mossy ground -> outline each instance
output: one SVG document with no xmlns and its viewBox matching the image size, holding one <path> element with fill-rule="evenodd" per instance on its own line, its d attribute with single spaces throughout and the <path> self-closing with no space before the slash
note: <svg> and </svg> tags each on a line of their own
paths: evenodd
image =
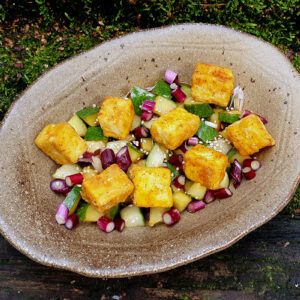
<svg viewBox="0 0 300 300">
<path fill-rule="evenodd" d="M 300 71 L 299 38 L 299 29 L 295 23 L 299 15 L 299 0 L 235 0 L 223 1 L 213 0 L 209 1 L 181 0 L 162 0 L 142 1 L 130 0 L 110 1 L 108 6 L 105 1 L 81 0 L 73 1 L 69 0 L 55 1 L 38 0 L 32 1 L 19 0 L 17 4 L 13 1 L 5 0 L 0 6 L 0 122 L 11 103 L 21 92 L 44 72 L 59 62 L 88 49 L 108 39 L 141 29 L 185 22 L 199 22 L 221 24 L 255 35 L 275 45 L 287 55 L 298 71 Z M 293 214 L 296 208 L 300 209 L 300 190 L 299 188 L 285 212 Z"/>
</svg>

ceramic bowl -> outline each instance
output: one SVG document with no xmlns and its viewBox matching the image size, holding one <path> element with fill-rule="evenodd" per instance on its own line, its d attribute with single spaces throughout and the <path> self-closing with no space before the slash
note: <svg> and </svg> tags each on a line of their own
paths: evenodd
<svg viewBox="0 0 300 300">
<path fill-rule="evenodd" d="M 0 132 L 1 167 L 0 200 L 0 229 L 5 238 L 20 251 L 35 261 L 46 265 L 70 270 L 87 276 L 100 277 L 117 277 L 139 275 L 167 270 L 193 261 L 226 248 L 269 220 L 282 210 L 292 196 L 299 182 L 300 150 L 300 85 L 299 75 L 286 58 L 275 47 L 252 36 L 225 27 L 201 24 L 184 24 L 169 27 L 138 32 L 107 42 L 60 64 L 42 76 L 15 101 L 5 119 Z M 164 75 L 165 69 L 169 68 L 179 73 L 181 82 L 190 82 L 196 62 L 204 62 L 233 69 L 236 85 L 242 86 L 245 94 L 245 107 L 266 117 L 268 121 L 267 128 L 276 141 L 276 146 L 261 151 L 257 156 L 263 165 L 254 180 L 242 183 L 231 198 L 211 203 L 203 210 L 195 214 L 183 213 L 181 221 L 173 227 L 163 226 L 125 229 L 123 233 L 115 232 L 108 234 L 101 232 L 95 224 L 83 224 L 70 232 L 57 224 L 54 217 L 58 203 L 63 199 L 49 190 L 49 183 L 52 175 L 57 166 L 34 145 L 34 138 L 45 125 L 68 120 L 76 111 L 93 104 L 101 105 L 104 96 L 123 96 L 134 86 L 146 87 L 151 86 Z"/>
</svg>

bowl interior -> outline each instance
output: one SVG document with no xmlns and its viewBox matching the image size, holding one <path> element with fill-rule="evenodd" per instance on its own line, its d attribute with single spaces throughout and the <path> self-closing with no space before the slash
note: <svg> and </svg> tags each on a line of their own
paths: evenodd
<svg viewBox="0 0 300 300">
<path fill-rule="evenodd" d="M 299 76 L 280 52 L 270 45 L 248 35 L 220 26 L 194 24 L 176 26 L 136 33 L 105 43 L 58 66 L 44 75 L 15 102 L 0 131 L 2 159 L 0 165 L 3 174 L 0 189 L 0 228 L 5 237 L 17 248 L 30 257 L 42 263 L 75 271 L 89 276 L 116 277 L 149 273 L 168 269 L 199 258 L 227 247 L 274 216 L 286 205 L 299 181 L 299 136 Z M 183 213 L 181 222 L 172 227 L 163 226 L 127 229 L 121 234 L 117 232 L 107 234 L 101 233 L 95 224 L 83 224 L 71 231 L 57 225 L 54 216 L 58 204 L 63 199 L 50 191 L 49 184 L 52 175 L 57 166 L 33 145 L 34 138 L 46 124 L 67 121 L 76 111 L 93 104 L 100 105 L 105 96 L 123 96 L 134 86 L 145 87 L 154 85 L 157 80 L 163 77 L 166 67 L 178 72 L 181 82 L 189 83 L 197 61 L 218 65 L 232 69 L 235 77 L 235 85 L 243 88 L 245 96 L 245 108 L 255 111 L 267 118 L 267 128 L 276 141 L 276 146 L 261 151 L 257 156 L 263 165 L 254 180 L 242 183 L 231 198 L 214 202 L 196 214 Z"/>
</svg>

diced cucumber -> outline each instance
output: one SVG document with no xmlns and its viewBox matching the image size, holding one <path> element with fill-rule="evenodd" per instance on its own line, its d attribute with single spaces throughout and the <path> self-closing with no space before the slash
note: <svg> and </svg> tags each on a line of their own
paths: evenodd
<svg viewBox="0 0 300 300">
<path fill-rule="evenodd" d="M 155 144 L 152 149 L 147 158 L 146 162 L 146 166 L 149 167 L 161 167 L 166 156 L 164 152 L 162 150 L 158 144 Z"/>
<path fill-rule="evenodd" d="M 82 188 L 76 185 L 72 188 L 72 189 L 68 194 L 63 203 L 69 210 L 69 215 L 72 215 L 75 211 L 77 207 L 81 197 L 80 193 Z"/>
<path fill-rule="evenodd" d="M 98 119 L 99 107 L 89 107 L 84 109 L 83 109 L 77 112 L 76 114 L 90 126 L 96 126 L 99 124 Z"/>
<path fill-rule="evenodd" d="M 104 215 L 112 220 L 114 220 L 117 215 L 118 215 L 119 211 L 119 204 L 116 205 L 104 212 Z"/>
<path fill-rule="evenodd" d="M 132 163 L 134 163 L 141 159 L 145 154 L 136 147 L 131 144 L 127 144 L 129 153 Z"/>
<path fill-rule="evenodd" d="M 172 99 L 171 90 L 170 85 L 166 83 L 162 78 L 161 80 L 159 80 L 153 90 L 153 94 L 164 97 L 165 98 Z"/>
<path fill-rule="evenodd" d="M 241 165 L 242 165 L 244 160 L 247 159 L 251 159 L 251 157 L 249 156 L 245 156 L 241 155 L 235 148 L 236 152 L 232 154 L 230 154 L 230 159 L 228 154 L 228 156 L 229 162 L 232 163 L 233 163 L 233 162 L 235 159 L 238 160 Z"/>
<path fill-rule="evenodd" d="M 188 180 L 187 179 L 184 187 L 184 190 L 187 192 L 194 183 L 193 181 Z"/>
<path fill-rule="evenodd" d="M 219 132 L 221 124 L 221 121 L 219 119 L 219 112 L 224 110 L 214 109 L 214 113 L 208 118 L 208 121 L 213 122 L 211 123 L 217 124 L 217 128 L 214 129 L 218 132 Z"/>
<path fill-rule="evenodd" d="M 183 190 L 181 188 L 177 188 L 174 184 L 171 184 L 172 193 L 175 193 L 181 191 Z"/>
<path fill-rule="evenodd" d="M 180 212 L 184 211 L 188 205 L 192 200 L 192 198 L 188 195 L 182 191 L 178 191 L 173 194 L 173 206 Z"/>
<path fill-rule="evenodd" d="M 229 186 L 229 182 L 230 184 L 229 179 L 229 177 L 227 172 L 226 171 L 224 177 L 219 186 L 219 188 L 228 188 Z"/>
<path fill-rule="evenodd" d="M 200 139 L 204 142 L 212 140 L 217 137 L 218 137 L 218 133 L 215 130 L 215 129 L 207 125 L 206 125 L 204 121 L 200 121 L 199 129 L 198 130 L 197 134 Z"/>
<path fill-rule="evenodd" d="M 145 226 L 145 222 L 144 217 L 140 208 L 133 205 L 130 205 L 120 210 L 120 214 L 121 218 L 125 221 L 125 227 L 143 227 Z"/>
<path fill-rule="evenodd" d="M 240 118 L 240 114 L 232 113 L 233 114 L 227 113 L 219 113 L 219 120 L 223 122 L 229 123 L 233 123 L 239 120 Z"/>
<path fill-rule="evenodd" d="M 191 86 L 186 84 L 181 84 L 181 89 L 184 94 L 188 97 L 191 97 Z"/>
<path fill-rule="evenodd" d="M 81 167 L 77 164 L 65 164 L 58 168 L 54 174 L 52 176 L 53 178 L 58 179 L 65 179 L 66 176 L 68 176 L 82 172 L 81 171 Z"/>
<path fill-rule="evenodd" d="M 184 101 L 183 103 L 186 104 L 192 104 L 199 103 L 195 101 L 191 96 L 187 96 Z"/>
<path fill-rule="evenodd" d="M 82 170 L 82 174 L 85 181 L 86 180 L 96 176 L 97 175 L 99 175 L 99 172 L 94 169 L 90 166 L 86 166 L 88 167 L 84 167 Z"/>
<path fill-rule="evenodd" d="M 104 141 L 86 141 L 87 146 L 88 144 L 87 152 L 91 152 L 91 153 L 95 152 L 95 151 L 106 147 L 106 145 Z"/>
<path fill-rule="evenodd" d="M 219 132 L 220 135 L 226 139 L 229 140 L 229 138 L 227 132 L 226 131 L 226 127 L 223 131 Z"/>
<path fill-rule="evenodd" d="M 79 136 L 84 137 L 87 131 L 87 127 L 83 121 L 75 114 L 68 122 L 75 130 Z"/>
<path fill-rule="evenodd" d="M 84 202 L 81 202 L 78 207 L 76 211 L 76 213 L 79 219 L 79 221 L 90 222 L 97 222 L 99 218 L 103 216 L 104 215 L 103 213 L 99 213 L 95 208 L 88 203 Z"/>
<path fill-rule="evenodd" d="M 147 152 L 150 152 L 152 150 L 153 142 L 152 138 L 141 138 L 140 140 L 140 144 L 142 149 Z"/>
<path fill-rule="evenodd" d="M 103 131 L 102 131 L 101 127 L 89 127 L 87 130 L 85 137 L 85 140 L 88 141 L 105 141 L 105 142 L 109 139 L 103 135 Z"/>
<path fill-rule="evenodd" d="M 179 175 L 179 171 L 171 164 L 168 162 L 166 163 L 168 168 L 170 169 L 171 173 L 171 181 L 172 181 Z"/>
<path fill-rule="evenodd" d="M 144 122 L 143 125 L 145 127 L 149 129 L 150 131 L 151 127 L 151 126 L 153 122 L 154 121 L 158 118 L 156 117 L 151 117 L 153 118 L 149 121 Z"/>
<path fill-rule="evenodd" d="M 227 154 L 232 148 L 231 144 L 226 140 L 224 138 L 220 138 L 215 141 L 212 141 L 209 145 L 208 147 L 212 148 L 217 151 L 220 152 L 224 153 L 222 154 Z"/>
<path fill-rule="evenodd" d="M 150 209 L 149 220 L 149 226 L 151 226 L 151 227 L 155 225 L 163 222 L 162 215 L 169 210 L 169 208 L 155 207 L 151 207 Z"/>
<path fill-rule="evenodd" d="M 123 140 L 119 140 L 117 141 L 113 141 L 109 142 L 106 144 L 106 148 L 112 149 L 113 150 L 115 154 L 117 154 L 121 148 L 127 145 L 127 141 Z"/>
<path fill-rule="evenodd" d="M 233 147 L 234 148 L 230 149 L 230 151 L 228 151 L 227 155 L 228 157 L 229 162 L 230 161 L 232 157 L 238 153 L 238 150 L 237 149 Z"/>
<path fill-rule="evenodd" d="M 189 112 L 198 116 L 201 118 L 205 118 L 211 116 L 214 112 L 210 105 L 207 103 L 198 103 L 196 104 L 184 104 L 184 108 Z"/>
<path fill-rule="evenodd" d="M 207 189 L 199 183 L 193 183 L 191 187 L 188 189 L 187 194 L 194 198 L 198 200 L 200 200 L 204 199 L 205 194 Z"/>
<path fill-rule="evenodd" d="M 140 116 L 142 114 L 142 110 L 140 108 L 144 100 L 149 100 L 154 101 L 155 97 L 153 94 L 138 87 L 133 87 L 132 91 L 131 92 L 130 98 L 133 104 L 134 108 L 136 114 Z"/>
<path fill-rule="evenodd" d="M 135 134 L 129 134 L 126 138 L 125 140 L 128 142 L 131 142 L 137 139 L 136 138 L 134 135 Z"/>
<path fill-rule="evenodd" d="M 153 111 L 154 113 L 159 115 L 160 116 L 164 115 L 171 111 L 177 107 L 177 104 L 171 100 L 168 99 L 161 96 L 157 96 L 155 99 L 155 106 Z"/>
<path fill-rule="evenodd" d="M 141 125 L 141 117 L 137 115 L 134 115 L 134 117 L 131 128 L 130 132 L 131 131 L 132 131 Z"/>
</svg>

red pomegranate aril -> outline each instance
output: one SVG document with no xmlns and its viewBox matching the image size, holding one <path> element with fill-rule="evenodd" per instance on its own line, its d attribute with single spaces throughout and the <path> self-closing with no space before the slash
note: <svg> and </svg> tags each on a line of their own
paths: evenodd
<svg viewBox="0 0 300 300">
<path fill-rule="evenodd" d="M 70 187 L 71 187 L 77 184 L 81 184 L 83 181 L 83 175 L 80 173 L 76 173 L 78 174 L 74 174 L 72 175 L 66 176 L 65 180 L 67 185 Z"/>
<path fill-rule="evenodd" d="M 190 202 L 188 206 L 187 207 L 187 211 L 190 213 L 194 213 L 198 211 L 199 210 L 204 209 L 206 204 L 205 203 L 204 201 L 200 200 L 198 201 L 194 201 Z"/>
<path fill-rule="evenodd" d="M 176 168 L 179 172 L 180 173 L 184 174 L 184 164 L 180 164 L 175 166 Z"/>
<path fill-rule="evenodd" d="M 179 189 L 183 188 L 185 184 L 186 180 L 184 175 L 180 175 L 176 177 L 173 181 L 174 186 Z"/>
<path fill-rule="evenodd" d="M 167 69 L 165 73 L 164 79 L 168 84 L 172 84 L 178 77 L 177 73 L 176 73 L 173 71 L 169 69 Z"/>
<path fill-rule="evenodd" d="M 183 156 L 180 154 L 175 154 L 170 157 L 169 162 L 173 165 L 177 165 L 182 164 L 183 160 Z"/>
<path fill-rule="evenodd" d="M 105 169 L 116 162 L 116 158 L 113 150 L 108 148 L 106 149 L 104 149 L 101 153 L 101 158 L 102 168 Z"/>
<path fill-rule="evenodd" d="M 168 211 L 163 214 L 163 220 L 165 224 L 169 226 L 174 224 L 178 222 L 180 219 L 180 213 L 176 208 L 172 208 L 172 209 Z"/>
<path fill-rule="evenodd" d="M 119 151 L 116 156 L 116 161 L 119 167 L 126 173 L 132 162 L 127 146 L 123 146 Z"/>
<path fill-rule="evenodd" d="M 65 204 L 61 203 L 59 203 L 56 213 L 55 217 L 57 222 L 57 223 L 61 225 L 66 223 L 68 217 L 69 211 L 69 210 Z"/>
<path fill-rule="evenodd" d="M 149 130 L 145 127 L 139 127 L 135 129 L 134 132 L 135 137 L 139 139 L 141 138 L 145 138 L 149 136 Z"/>
<path fill-rule="evenodd" d="M 207 204 L 213 202 L 216 198 L 214 193 L 215 192 L 211 190 L 207 190 L 204 197 L 204 202 Z"/>
<path fill-rule="evenodd" d="M 192 146 L 196 146 L 198 144 L 199 140 L 197 137 L 191 137 L 193 138 L 189 138 L 187 144 L 188 142 L 188 145 Z"/>
<path fill-rule="evenodd" d="M 142 111 L 149 112 L 153 112 L 154 106 L 155 108 L 155 103 L 154 101 L 146 100 L 145 100 L 140 107 Z"/>
<path fill-rule="evenodd" d="M 179 86 L 178 88 L 177 86 L 177 89 L 173 91 L 171 92 L 173 93 L 171 93 L 173 97 L 177 100 L 177 102 L 181 103 L 184 102 L 184 101 L 186 97 L 186 96 L 182 91 Z"/>
<path fill-rule="evenodd" d="M 224 199 L 232 196 L 232 191 L 231 193 L 230 189 L 226 188 L 220 188 L 222 189 L 215 190 L 214 193 L 216 198 L 220 199 Z"/>
<path fill-rule="evenodd" d="M 67 184 L 65 180 L 61 179 L 55 179 L 50 182 L 50 189 L 55 192 L 58 193 L 64 194 L 68 193 L 71 189 Z"/>
<path fill-rule="evenodd" d="M 79 223 L 79 219 L 77 215 L 78 214 L 72 214 L 71 216 L 67 218 L 67 220 L 65 224 L 65 227 L 70 230 L 74 228 Z"/>
<path fill-rule="evenodd" d="M 242 177 L 242 167 L 238 160 L 235 159 L 231 166 L 231 170 L 230 173 L 231 175 L 237 183 L 241 183 Z"/>
<path fill-rule="evenodd" d="M 141 115 L 141 120 L 144 121 L 150 121 L 152 119 L 153 115 L 153 113 L 151 112 L 143 111 Z"/>
<path fill-rule="evenodd" d="M 253 114 L 257 115 L 263 123 L 263 124 L 267 124 L 268 122 L 265 118 L 257 114 L 252 112 L 253 111 L 245 110 L 244 110 L 241 116 L 241 118 L 247 117 L 248 115 Z"/>
<path fill-rule="evenodd" d="M 115 228 L 116 230 L 120 232 L 122 232 L 125 226 L 125 222 L 124 220 L 120 218 L 116 218 L 115 220 L 114 218 Z"/>
<path fill-rule="evenodd" d="M 248 180 L 249 180 L 253 179 L 256 175 L 255 171 L 250 168 L 252 167 L 245 167 L 244 169 L 243 167 L 243 171 L 244 177 Z"/>
<path fill-rule="evenodd" d="M 115 227 L 115 223 L 110 219 L 104 216 L 103 216 L 99 218 L 97 222 L 98 227 L 103 231 L 107 233 L 109 233 L 113 231 Z"/>
<path fill-rule="evenodd" d="M 256 171 L 261 168 L 261 162 L 255 159 L 245 159 L 243 162 L 243 168 L 248 167 L 249 167 L 254 171 Z"/>
</svg>

